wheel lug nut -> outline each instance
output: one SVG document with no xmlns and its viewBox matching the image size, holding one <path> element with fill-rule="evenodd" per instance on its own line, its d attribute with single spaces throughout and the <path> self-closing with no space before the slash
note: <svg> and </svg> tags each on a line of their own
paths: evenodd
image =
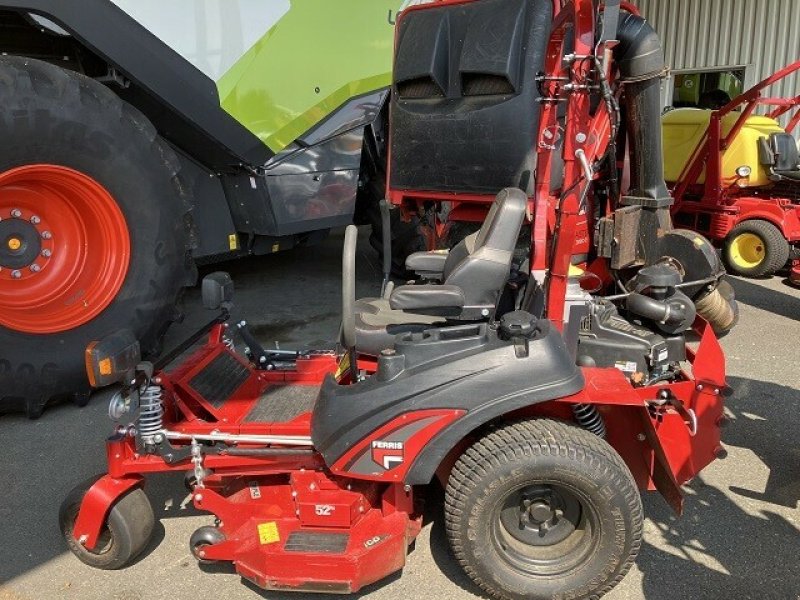
<svg viewBox="0 0 800 600">
<path fill-rule="evenodd" d="M 47 231 L 43 231 L 40 236 L 44 239 L 51 239 L 52 237 L 52 236 L 51 232 Z"/>
<path fill-rule="evenodd" d="M 14 218 L 19 218 L 22 216 L 22 212 L 18 209 L 12 209 L 11 212 L 11 216 Z"/>
<path fill-rule="evenodd" d="M 19 270 L 13 270 L 11 274 L 12 278 L 17 279 L 21 278 L 22 274 L 21 273 Z"/>
<path fill-rule="evenodd" d="M 31 223 L 35 225 L 40 223 L 41 221 L 41 219 L 37 216 L 35 215 L 30 218 Z"/>
<path fill-rule="evenodd" d="M 46 258 L 47 258 L 51 257 L 52 253 L 53 252 L 49 249 L 43 249 L 41 253 L 42 256 Z"/>
<path fill-rule="evenodd" d="M 40 266 L 36 264 L 32 264 L 30 267 L 30 270 L 35 273 L 40 271 L 41 269 L 41 267 Z"/>
</svg>

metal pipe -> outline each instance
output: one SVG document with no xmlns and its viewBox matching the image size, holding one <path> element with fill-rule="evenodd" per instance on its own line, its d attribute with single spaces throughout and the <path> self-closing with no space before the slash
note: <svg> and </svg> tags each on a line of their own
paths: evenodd
<svg viewBox="0 0 800 600">
<path fill-rule="evenodd" d="M 354 306 L 355 302 L 355 260 L 358 231 L 355 225 L 350 225 L 346 227 L 342 261 L 342 344 L 349 349 L 354 348 L 356 342 Z"/>
<path fill-rule="evenodd" d="M 226 443 L 257 444 L 311 447 L 313 444 L 310 436 L 285 436 L 263 435 L 245 435 L 220 433 L 216 434 L 191 434 L 166 430 L 159 431 L 168 440 L 220 442 Z"/>
</svg>

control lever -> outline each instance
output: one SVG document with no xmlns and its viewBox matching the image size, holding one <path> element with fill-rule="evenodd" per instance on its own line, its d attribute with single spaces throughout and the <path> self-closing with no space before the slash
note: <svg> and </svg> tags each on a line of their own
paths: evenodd
<svg viewBox="0 0 800 600">
<path fill-rule="evenodd" d="M 249 349 L 251 359 L 259 368 L 270 369 L 272 364 L 268 353 L 248 329 L 246 321 L 243 320 L 236 324 L 237 329 L 242 338 Z"/>
</svg>

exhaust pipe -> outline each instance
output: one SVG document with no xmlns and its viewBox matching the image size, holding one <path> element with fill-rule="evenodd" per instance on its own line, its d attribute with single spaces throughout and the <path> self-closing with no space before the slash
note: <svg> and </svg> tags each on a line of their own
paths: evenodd
<svg viewBox="0 0 800 600">
<path fill-rule="evenodd" d="M 618 43 L 612 50 L 625 87 L 624 107 L 630 162 L 631 189 L 621 198 L 622 211 L 638 211 L 637 218 L 628 221 L 636 230 L 625 232 L 637 237 L 637 248 L 627 255 L 616 257 L 619 268 L 641 265 L 649 265 L 668 259 L 681 265 L 685 275 L 691 274 L 690 280 L 717 279 L 716 285 L 686 291 L 692 298 L 698 313 L 712 324 L 717 333 L 725 333 L 734 326 L 738 318 L 738 310 L 732 290 L 728 284 L 719 285 L 725 272 L 707 240 L 698 234 L 691 233 L 693 244 L 685 244 L 686 231 L 673 230 L 670 208 L 673 202 L 663 176 L 663 160 L 661 118 L 660 80 L 666 69 L 662 46 L 657 33 L 644 18 L 624 12 L 620 17 L 617 32 Z M 696 243 L 697 238 L 703 238 L 703 244 Z"/>
</svg>

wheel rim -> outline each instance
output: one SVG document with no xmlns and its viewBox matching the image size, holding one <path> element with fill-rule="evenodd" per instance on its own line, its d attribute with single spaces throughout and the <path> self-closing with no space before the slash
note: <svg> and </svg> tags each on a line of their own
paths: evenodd
<svg viewBox="0 0 800 600">
<path fill-rule="evenodd" d="M 749 269 L 755 268 L 761 264 L 765 258 L 766 254 L 766 250 L 764 242 L 758 235 L 751 233 L 743 233 L 736 236 L 731 243 L 730 258 L 734 265 L 740 268 Z"/>
<path fill-rule="evenodd" d="M 497 503 L 492 520 L 491 537 L 496 549 L 509 565 L 528 576 L 552 576 L 566 573 L 575 569 L 587 561 L 592 555 L 599 541 L 599 522 L 596 512 L 580 493 L 563 485 L 552 483 L 518 486 Z"/>
<path fill-rule="evenodd" d="M 116 297 L 128 272 L 130 257 L 130 240 L 125 217 L 109 192 L 91 177 L 69 168 L 54 165 L 38 164 L 15 168 L 0 174 L 0 325 L 24 333 L 45 334 L 62 332 L 81 326 L 101 313 Z"/>
</svg>

